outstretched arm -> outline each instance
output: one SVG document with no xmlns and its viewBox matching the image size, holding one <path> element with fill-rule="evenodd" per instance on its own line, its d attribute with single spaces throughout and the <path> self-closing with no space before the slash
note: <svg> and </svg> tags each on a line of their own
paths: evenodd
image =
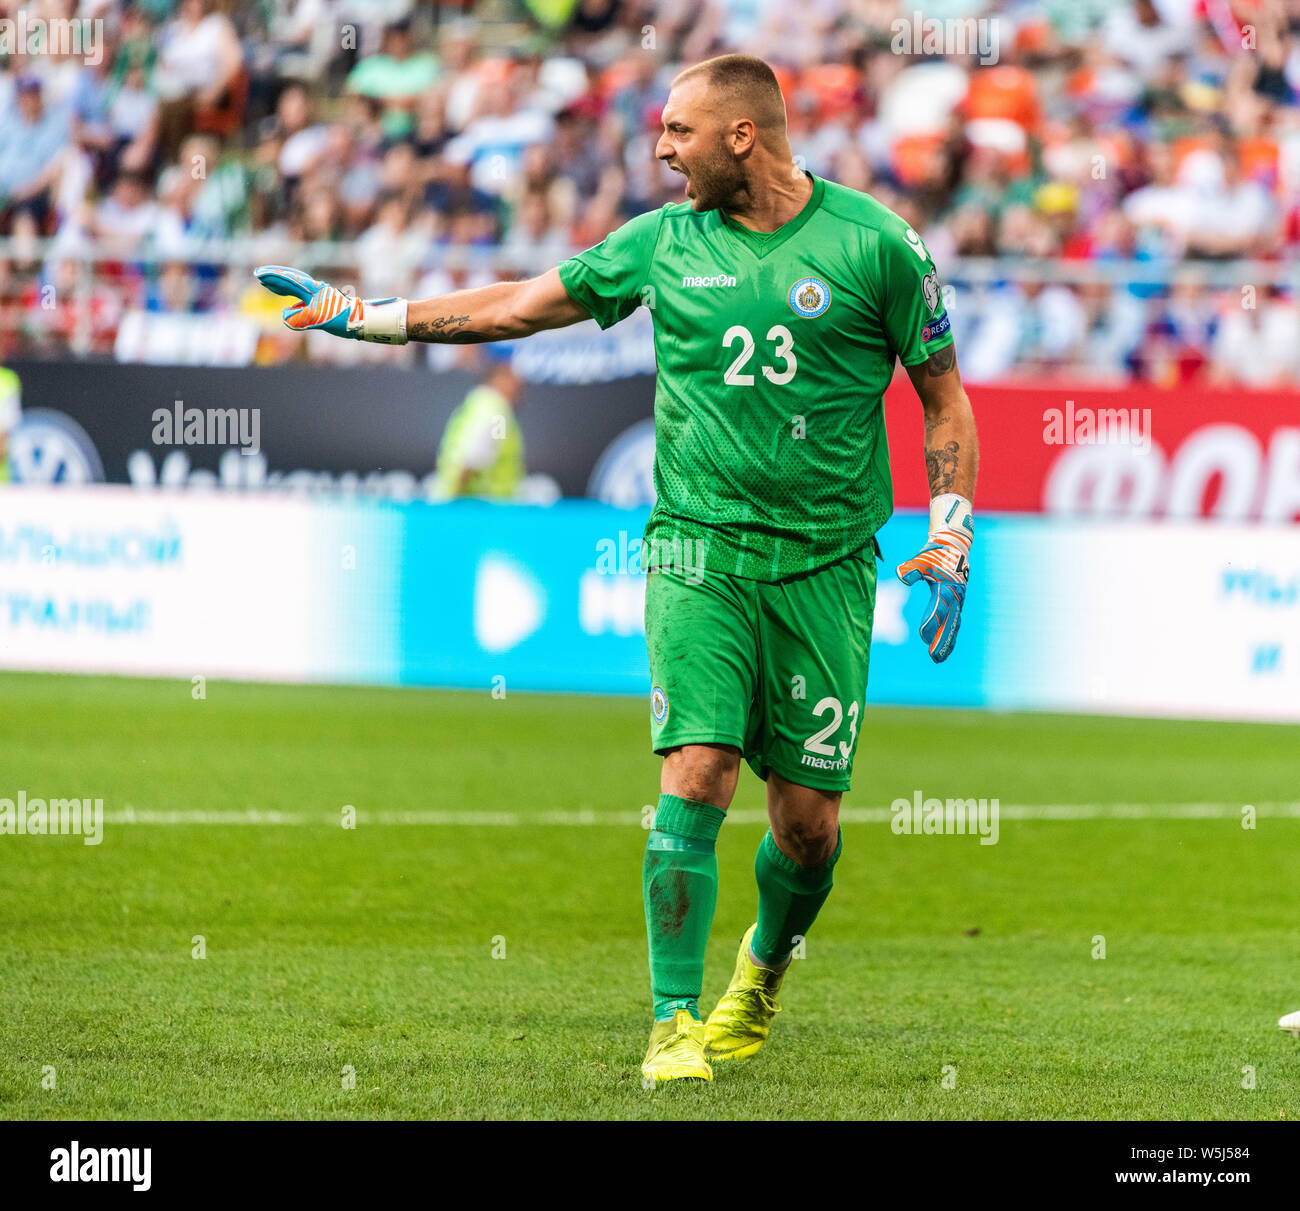
<svg viewBox="0 0 1300 1211">
<path fill-rule="evenodd" d="M 587 311 L 570 297 L 562 284 L 558 270 L 552 269 L 538 277 L 520 282 L 502 282 L 424 300 L 411 300 L 408 305 L 406 324 L 408 340 L 460 344 L 513 339 L 530 335 L 539 331 L 567 326 L 589 318 Z"/>
<path fill-rule="evenodd" d="M 319 329 L 337 336 L 389 344 L 404 344 L 410 340 L 434 343 L 468 344 L 514 339 L 544 330 L 566 326 L 588 318 L 588 312 L 568 295 L 555 268 L 523 282 L 502 282 L 423 300 L 389 299 L 359 300 L 294 268 L 264 265 L 254 271 L 258 279 L 270 292 L 298 299 L 281 313 L 285 324 L 295 330 Z"/>
</svg>

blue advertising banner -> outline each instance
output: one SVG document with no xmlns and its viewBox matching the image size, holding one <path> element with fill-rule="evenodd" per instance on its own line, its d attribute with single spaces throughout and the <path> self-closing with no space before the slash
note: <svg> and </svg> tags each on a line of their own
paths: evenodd
<svg viewBox="0 0 1300 1211">
<path fill-rule="evenodd" d="M 487 688 L 498 677 L 510 688 L 634 694 L 650 692 L 643 619 L 645 576 L 640 564 L 641 536 L 649 510 L 621 510 L 585 501 L 566 501 L 545 509 L 474 502 L 404 506 L 401 585 L 401 680 L 408 684 Z M 893 576 L 893 568 L 920 548 L 926 537 L 925 515 L 896 516 L 880 534 L 883 552 L 870 671 L 871 699 L 898 703 L 979 705 L 985 700 L 984 665 L 979 640 L 984 597 L 978 581 L 967 601 L 963 641 L 943 667 L 933 665 L 916 633 L 929 603 L 922 588 L 912 593 Z"/>
<path fill-rule="evenodd" d="M 541 691 L 649 695 L 640 539 L 648 512 L 576 500 L 541 506 L 464 501 L 447 504 L 137 490 L 102 487 L 0 490 L 0 665 L 10 668 Z M 928 590 L 901 585 L 893 570 L 925 543 L 927 515 L 900 512 L 883 527 L 867 699 L 868 703 L 1286 720 L 1300 719 L 1300 532 L 1292 527 L 1076 522 L 1022 515 L 979 515 L 960 636 L 951 658 L 935 666 L 916 632 L 928 609 Z M 1178 569 L 1175 602 L 1169 569 Z"/>
</svg>

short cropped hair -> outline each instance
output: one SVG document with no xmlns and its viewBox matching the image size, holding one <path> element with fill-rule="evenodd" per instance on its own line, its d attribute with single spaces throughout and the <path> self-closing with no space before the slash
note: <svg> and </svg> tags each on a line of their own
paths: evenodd
<svg viewBox="0 0 1300 1211">
<path fill-rule="evenodd" d="M 703 75 L 712 90 L 744 111 L 743 116 L 751 117 L 762 130 L 784 134 L 786 125 L 785 102 L 776 76 L 770 65 L 760 58 L 739 54 L 727 54 L 702 61 L 684 70 L 675 77 L 673 85 Z"/>
</svg>

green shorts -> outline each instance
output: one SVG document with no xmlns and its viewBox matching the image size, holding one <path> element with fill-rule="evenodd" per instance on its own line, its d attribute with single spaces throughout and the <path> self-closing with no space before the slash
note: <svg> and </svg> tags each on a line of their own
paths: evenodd
<svg viewBox="0 0 1300 1211">
<path fill-rule="evenodd" d="M 873 542 L 857 552 L 815 572 L 776 583 L 766 583 L 715 572 L 652 571 L 646 579 L 645 620 L 651 678 L 651 736 L 656 754 L 693 742 L 735 745 L 762 779 L 772 770 L 793 783 L 830 791 L 848 790 L 865 696 L 876 583 L 875 547 Z"/>
</svg>

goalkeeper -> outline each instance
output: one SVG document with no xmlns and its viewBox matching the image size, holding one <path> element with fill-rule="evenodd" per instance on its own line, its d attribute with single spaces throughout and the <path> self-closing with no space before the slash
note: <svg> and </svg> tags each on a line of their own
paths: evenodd
<svg viewBox="0 0 1300 1211">
<path fill-rule="evenodd" d="M 975 424 L 961 383 L 936 269 L 917 232 L 873 198 L 796 169 L 787 139 L 784 102 L 771 67 L 759 59 L 728 54 L 685 70 L 672 85 L 655 154 L 686 178 L 685 201 L 633 219 L 597 245 L 533 280 L 488 285 L 426 300 L 354 300 L 296 270 L 264 266 L 256 274 L 270 290 L 297 299 L 283 313 L 287 326 L 388 343 L 502 341 L 594 318 L 605 329 L 645 304 L 653 316 L 657 360 L 655 506 L 647 525 L 645 619 L 651 677 L 651 745 L 663 758 L 661 792 L 642 867 L 654 1019 L 642 1073 L 655 1080 L 712 1077 L 711 1061 L 749 1058 L 765 1044 L 793 947 L 810 929 L 829 893 L 842 846 L 837 810 L 850 781 L 865 694 L 876 580 L 876 532 L 893 510 L 882 395 L 900 358 L 922 403 L 931 505 L 929 542 L 897 570 L 905 583 L 925 582 L 930 602 L 919 633 L 936 663 L 948 657 L 957 636 L 968 572 L 977 453 Z M 742 757 L 765 782 L 770 826 L 756 853 L 757 919 L 741 940 L 733 980 L 705 1023 L 700 1020 L 703 962 L 717 895 L 715 842 L 735 791 Z"/>
</svg>

